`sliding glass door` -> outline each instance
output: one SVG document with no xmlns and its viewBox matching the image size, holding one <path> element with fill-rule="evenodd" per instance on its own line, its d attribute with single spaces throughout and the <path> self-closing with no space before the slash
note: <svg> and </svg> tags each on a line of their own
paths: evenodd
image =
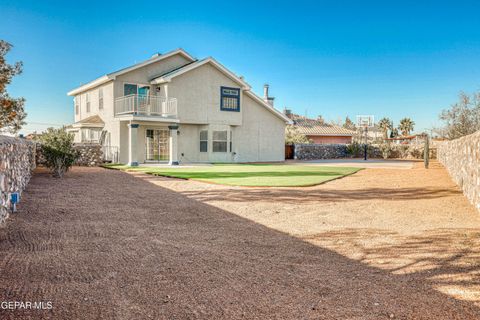
<svg viewBox="0 0 480 320">
<path fill-rule="evenodd" d="M 169 161 L 169 129 L 146 129 L 146 140 L 145 144 L 146 148 L 146 161 L 157 162 Z"/>
</svg>

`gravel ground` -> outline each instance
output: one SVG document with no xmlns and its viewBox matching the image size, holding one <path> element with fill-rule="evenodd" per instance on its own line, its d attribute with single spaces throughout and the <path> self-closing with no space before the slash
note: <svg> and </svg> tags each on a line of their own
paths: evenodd
<svg viewBox="0 0 480 320">
<path fill-rule="evenodd" d="M 451 181 L 443 168 L 434 163 L 429 171 L 417 166 L 412 170 L 366 169 L 354 175 L 318 186 L 306 188 L 247 188 L 222 186 L 95 168 L 75 168 L 62 180 L 55 180 L 43 171 L 38 171 L 24 194 L 18 214 L 13 215 L 0 229 L 0 301 L 52 301 L 52 310 L 0 310 L 1 319 L 295 319 L 480 319 L 480 281 L 480 216 L 468 203 Z"/>
</svg>

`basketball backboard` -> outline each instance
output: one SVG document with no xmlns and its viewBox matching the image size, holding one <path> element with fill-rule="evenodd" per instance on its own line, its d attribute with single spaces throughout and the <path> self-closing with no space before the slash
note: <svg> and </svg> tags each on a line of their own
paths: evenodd
<svg viewBox="0 0 480 320">
<path fill-rule="evenodd" d="M 360 127 L 365 128 L 369 128 L 374 126 L 374 116 L 372 115 L 357 115 L 357 126 Z"/>
</svg>

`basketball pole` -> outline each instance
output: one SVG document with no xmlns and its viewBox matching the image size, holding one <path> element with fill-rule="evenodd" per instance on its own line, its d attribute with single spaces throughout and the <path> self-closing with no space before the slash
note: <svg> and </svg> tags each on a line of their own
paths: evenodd
<svg viewBox="0 0 480 320">
<path fill-rule="evenodd" d="M 367 151 L 368 147 L 367 149 L 368 139 L 368 126 L 365 126 L 365 136 L 364 153 L 364 160 L 367 161 Z"/>
</svg>

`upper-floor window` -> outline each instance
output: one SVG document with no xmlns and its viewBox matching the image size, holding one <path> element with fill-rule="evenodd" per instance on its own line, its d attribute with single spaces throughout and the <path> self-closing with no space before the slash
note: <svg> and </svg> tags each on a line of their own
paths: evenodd
<svg viewBox="0 0 480 320">
<path fill-rule="evenodd" d="M 98 100 L 99 98 L 98 102 L 99 110 L 102 110 L 103 108 L 103 88 L 99 88 L 98 95 Z"/>
<path fill-rule="evenodd" d="M 215 152 L 227 152 L 227 131 L 213 131 L 212 142 L 212 151 Z"/>
<path fill-rule="evenodd" d="M 221 110 L 224 111 L 240 111 L 240 88 L 236 88 L 224 87 L 223 86 L 219 89 L 221 89 Z"/>
<path fill-rule="evenodd" d="M 141 85 L 125 83 L 124 86 L 124 96 L 132 95 L 133 94 L 137 94 L 147 96 L 149 95 L 150 87 L 151 86 L 145 85 Z"/>
<path fill-rule="evenodd" d="M 88 93 L 84 96 L 86 96 L 86 111 L 88 114 L 91 110 L 90 99 L 90 95 Z"/>
<path fill-rule="evenodd" d="M 79 115 L 80 105 L 80 96 L 76 96 L 74 99 L 75 110 L 75 114 L 78 115 Z"/>
<path fill-rule="evenodd" d="M 208 150 L 208 132 L 207 130 L 203 130 L 201 131 L 200 132 L 200 152 L 207 152 Z"/>
</svg>

